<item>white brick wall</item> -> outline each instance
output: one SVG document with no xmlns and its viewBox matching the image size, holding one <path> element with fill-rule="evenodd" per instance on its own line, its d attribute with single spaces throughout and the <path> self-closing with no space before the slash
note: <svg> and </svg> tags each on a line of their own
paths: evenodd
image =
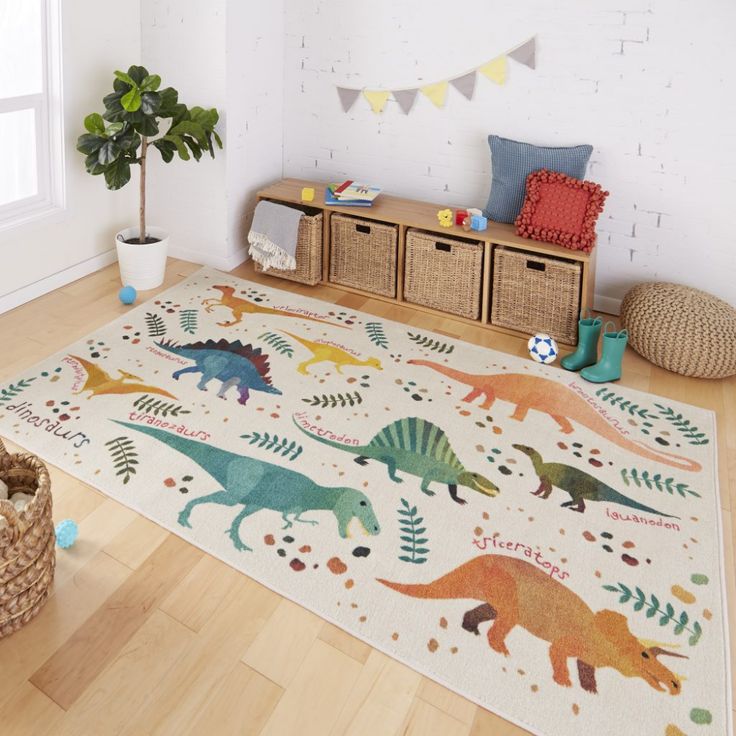
<svg viewBox="0 0 736 736">
<path fill-rule="evenodd" d="M 736 210 L 736 52 L 731 30 L 736 24 L 736 2 L 712 0 L 699 4 L 684 0 L 556 0 L 521 0 L 517 2 L 377 0 L 362 4 L 328 0 L 286 0 L 284 174 L 319 179 L 350 177 L 374 180 L 393 193 L 455 205 L 484 205 L 490 182 L 490 158 L 485 138 L 490 132 L 539 144 L 568 145 L 590 143 L 595 147 L 588 176 L 612 192 L 600 222 L 597 288 L 599 307 L 614 310 L 628 287 L 643 280 L 673 280 L 706 289 L 736 304 L 736 241 L 731 228 L 732 211 Z M 478 64 L 535 33 L 538 37 L 538 68 L 535 72 L 512 62 L 507 86 L 499 87 L 479 77 L 474 101 L 468 102 L 452 89 L 445 110 L 437 110 L 421 94 L 411 115 L 402 115 L 393 100 L 379 117 L 360 98 L 349 115 L 341 112 L 334 84 L 386 88 L 433 82 Z"/>
</svg>

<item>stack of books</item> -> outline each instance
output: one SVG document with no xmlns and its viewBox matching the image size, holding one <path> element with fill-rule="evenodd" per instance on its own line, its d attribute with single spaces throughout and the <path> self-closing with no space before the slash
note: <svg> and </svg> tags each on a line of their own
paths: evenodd
<svg viewBox="0 0 736 736">
<path fill-rule="evenodd" d="M 378 187 L 348 180 L 341 183 L 329 184 L 325 190 L 325 204 L 329 205 L 347 207 L 370 207 L 382 190 Z"/>
</svg>

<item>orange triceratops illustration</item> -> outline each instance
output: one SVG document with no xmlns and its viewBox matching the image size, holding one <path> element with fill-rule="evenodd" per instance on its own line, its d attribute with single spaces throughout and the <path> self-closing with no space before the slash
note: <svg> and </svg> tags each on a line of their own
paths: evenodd
<svg viewBox="0 0 736 736">
<path fill-rule="evenodd" d="M 149 393 L 161 395 L 175 400 L 177 398 L 163 389 L 139 383 L 129 383 L 125 381 L 143 381 L 140 377 L 119 369 L 120 377 L 115 379 L 96 364 L 74 355 L 69 355 L 82 366 L 87 374 L 87 379 L 84 385 L 76 394 L 80 394 L 86 391 L 90 391 L 89 399 L 97 395 L 139 393 Z"/>
<path fill-rule="evenodd" d="M 473 599 L 483 603 L 465 613 L 462 627 L 478 636 L 478 625 L 486 621 L 494 621 L 487 634 L 488 643 L 493 650 L 505 655 L 510 654 L 504 641 L 513 628 L 520 626 L 538 638 L 548 642 L 554 682 L 570 688 L 571 682 L 567 659 L 575 658 L 581 687 L 592 694 L 597 692 L 595 673 L 596 668 L 610 667 L 627 677 L 639 677 L 656 690 L 676 695 L 681 691 L 681 679 L 657 660 L 660 655 L 688 658 L 657 646 L 647 646 L 629 631 L 626 617 L 620 613 L 606 609 L 595 612 L 576 594 L 535 565 L 524 560 L 503 555 L 490 554 L 473 558 L 435 581 L 425 584 L 405 584 L 378 579 L 384 585 L 408 596 L 429 599 Z"/>
<path fill-rule="evenodd" d="M 234 295 L 235 290 L 232 286 L 222 285 L 216 285 L 212 288 L 219 290 L 223 295 L 219 298 L 209 298 L 202 301 L 206 312 L 211 312 L 216 306 L 224 306 L 231 310 L 233 317 L 232 321 L 219 322 L 218 326 L 227 327 L 232 326 L 241 322 L 244 314 L 265 314 L 296 318 L 325 324 L 336 327 L 346 328 L 346 325 L 331 322 L 295 312 L 291 312 L 258 305 L 258 304 Z"/>
</svg>

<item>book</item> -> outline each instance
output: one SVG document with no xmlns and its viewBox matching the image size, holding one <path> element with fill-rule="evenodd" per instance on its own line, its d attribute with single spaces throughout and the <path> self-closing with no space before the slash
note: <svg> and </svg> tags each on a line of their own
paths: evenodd
<svg viewBox="0 0 736 736">
<path fill-rule="evenodd" d="M 335 195 L 335 190 L 341 185 L 337 184 L 330 184 L 325 189 L 325 204 L 329 205 L 338 206 L 349 207 L 353 206 L 358 207 L 368 207 L 372 206 L 372 202 L 367 200 L 354 200 L 338 199 Z"/>
<path fill-rule="evenodd" d="M 341 200 L 359 201 L 359 200 L 372 202 L 381 192 L 381 188 L 376 186 L 352 181 L 348 180 L 337 187 L 334 191 L 334 196 Z"/>
</svg>

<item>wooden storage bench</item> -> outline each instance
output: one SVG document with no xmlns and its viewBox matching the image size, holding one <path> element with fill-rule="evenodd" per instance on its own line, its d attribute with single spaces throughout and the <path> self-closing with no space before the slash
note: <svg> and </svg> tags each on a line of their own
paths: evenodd
<svg viewBox="0 0 736 736">
<path fill-rule="evenodd" d="M 554 258 L 575 264 L 579 271 L 579 281 L 570 287 L 564 319 L 576 322 L 580 311 L 592 307 L 596 249 L 590 253 L 568 250 L 557 245 L 524 239 L 516 235 L 513 225 L 490 222 L 484 232 L 466 232 L 459 226 L 441 227 L 437 219 L 437 211 L 445 208 L 446 204 L 433 204 L 381 194 L 371 208 L 355 208 L 324 205 L 325 184 L 296 179 L 285 179 L 261 190 L 259 198 L 294 206 L 308 206 L 323 212 L 321 284 L 393 303 L 409 305 L 413 308 L 513 335 L 524 336 L 541 329 L 542 323 L 516 322 L 512 319 L 493 324 L 492 307 L 495 256 L 497 248 L 511 248 L 536 257 Z M 459 300 L 455 301 L 441 291 L 433 293 L 428 278 L 433 275 L 442 280 L 449 267 L 446 263 L 416 280 L 422 266 L 415 261 L 415 230 L 424 233 L 428 243 L 441 243 L 446 239 L 459 251 L 455 243 L 477 243 L 480 255 L 480 273 L 478 277 L 478 253 L 474 254 L 473 277 L 463 281 L 465 267 L 457 268 L 453 277 L 446 280 L 453 282 Z M 395 248 L 385 247 L 382 265 L 388 269 L 381 272 L 380 264 L 351 266 L 350 247 L 340 240 L 335 250 L 332 236 L 340 231 L 333 229 L 333 221 L 344 224 L 346 220 L 362 220 L 364 226 L 380 229 L 388 225 L 396 235 Z M 303 187 L 314 187 L 315 200 L 308 203 L 300 201 Z M 559 342 L 574 344 L 576 337 L 569 331 L 563 332 Z M 477 277 L 479 280 L 479 306 L 474 303 Z M 357 274 L 360 269 L 370 277 L 366 280 Z M 558 307 L 548 306 L 549 313 Z"/>
</svg>

